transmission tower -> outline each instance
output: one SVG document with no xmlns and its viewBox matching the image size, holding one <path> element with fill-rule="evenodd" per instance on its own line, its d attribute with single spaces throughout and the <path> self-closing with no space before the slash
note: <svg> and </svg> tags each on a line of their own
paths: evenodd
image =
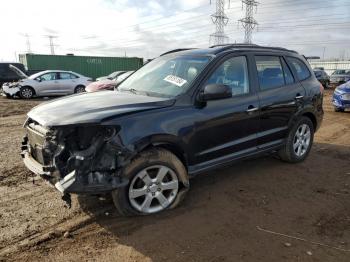
<svg viewBox="0 0 350 262">
<path fill-rule="evenodd" d="M 242 9 L 244 3 L 245 5 L 246 16 L 238 21 L 242 23 L 244 30 L 245 28 L 245 38 L 244 42 L 250 44 L 252 43 L 252 32 L 254 29 L 258 24 L 258 22 L 254 19 L 253 14 L 253 12 L 254 6 L 257 11 L 257 5 L 259 4 L 257 1 L 253 0 L 242 0 Z"/>
<path fill-rule="evenodd" d="M 211 18 L 213 23 L 216 27 L 216 32 L 210 35 L 210 39 L 209 41 L 215 45 L 218 45 L 226 43 L 228 39 L 228 37 L 224 32 L 224 28 L 227 24 L 229 20 L 224 11 L 225 4 L 226 0 L 216 0 L 216 11 L 215 13 L 211 15 Z"/>
<path fill-rule="evenodd" d="M 57 38 L 57 36 L 51 35 L 47 35 L 44 37 L 48 37 L 49 41 L 50 51 L 51 51 L 51 55 L 54 55 L 55 54 L 55 50 L 54 49 L 56 45 L 54 43 L 53 39 L 56 38 Z"/>
<path fill-rule="evenodd" d="M 27 53 L 31 53 L 31 48 L 29 36 L 30 37 L 27 33 L 24 35 L 26 37 L 26 41 Z"/>
</svg>

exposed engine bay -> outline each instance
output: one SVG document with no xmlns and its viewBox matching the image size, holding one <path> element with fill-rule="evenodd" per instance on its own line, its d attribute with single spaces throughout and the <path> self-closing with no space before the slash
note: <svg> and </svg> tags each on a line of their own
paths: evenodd
<svg viewBox="0 0 350 262">
<path fill-rule="evenodd" d="M 73 193 L 80 193 L 95 194 L 107 192 L 128 184 L 127 180 L 121 177 L 121 173 L 122 167 L 128 162 L 127 158 L 131 156 L 131 152 L 128 152 L 123 148 L 117 134 L 119 130 L 114 127 L 104 126 L 67 126 L 51 128 L 44 127 L 29 118 L 25 123 L 26 133 L 23 139 L 22 146 L 22 156 L 27 167 L 33 172 L 38 174 L 48 181 L 53 185 L 64 195 L 63 199 L 70 201 L 66 194 Z"/>
</svg>

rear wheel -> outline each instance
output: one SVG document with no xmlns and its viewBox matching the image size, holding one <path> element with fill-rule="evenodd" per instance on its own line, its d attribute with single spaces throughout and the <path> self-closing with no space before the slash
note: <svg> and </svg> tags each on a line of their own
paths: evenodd
<svg viewBox="0 0 350 262">
<path fill-rule="evenodd" d="M 313 141 L 314 133 L 314 129 L 312 121 L 306 117 L 302 117 L 290 131 L 287 138 L 286 143 L 282 149 L 280 149 L 278 153 L 282 160 L 287 162 L 294 163 L 300 162 L 304 160 L 308 155 L 311 149 Z"/>
<path fill-rule="evenodd" d="M 79 85 L 81 86 L 77 86 L 75 89 L 75 93 L 81 93 L 85 92 L 85 86 Z"/>
<path fill-rule="evenodd" d="M 25 86 L 26 87 L 21 87 L 20 92 L 20 97 L 25 99 L 29 99 L 33 97 L 34 95 L 34 91 L 31 87 Z"/>
<path fill-rule="evenodd" d="M 142 153 L 125 168 L 124 174 L 129 180 L 128 186 L 116 190 L 112 192 L 113 201 L 119 212 L 124 215 L 146 215 L 160 212 L 174 207 L 182 200 L 187 189 L 183 185 L 188 184 L 187 173 L 185 168 L 180 160 L 169 151 L 162 149 L 153 149 Z"/>
</svg>

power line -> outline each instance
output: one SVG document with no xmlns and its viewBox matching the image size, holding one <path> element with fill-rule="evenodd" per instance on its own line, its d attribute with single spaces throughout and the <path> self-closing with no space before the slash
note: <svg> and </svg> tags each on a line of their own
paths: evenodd
<svg viewBox="0 0 350 262">
<path fill-rule="evenodd" d="M 257 9 L 258 2 L 254 0 L 242 0 L 242 5 L 244 4 L 245 6 L 245 10 L 246 16 L 238 21 L 240 22 L 245 30 L 245 35 L 244 42 L 250 44 L 252 43 L 252 32 L 254 28 L 258 25 L 257 21 L 254 19 L 253 15 L 253 11 L 254 7 Z"/>
<path fill-rule="evenodd" d="M 226 43 L 228 39 L 227 35 L 224 32 L 224 28 L 227 24 L 229 20 L 224 11 L 225 1 L 226 0 L 216 0 L 216 12 L 213 14 L 211 16 L 212 21 L 216 28 L 216 29 L 215 33 L 211 34 L 210 37 L 209 42 L 215 44 L 213 45 L 218 45 Z"/>
</svg>

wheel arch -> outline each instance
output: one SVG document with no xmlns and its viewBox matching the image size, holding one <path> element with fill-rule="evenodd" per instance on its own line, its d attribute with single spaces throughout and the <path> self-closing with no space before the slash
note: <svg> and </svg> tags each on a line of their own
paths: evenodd
<svg viewBox="0 0 350 262">
<path fill-rule="evenodd" d="M 318 130 L 317 129 L 317 121 L 316 117 L 313 113 L 309 112 L 306 112 L 301 115 L 308 118 L 309 118 L 313 124 L 314 131 Z"/>
<path fill-rule="evenodd" d="M 25 86 L 21 86 L 20 89 L 21 90 L 23 88 L 27 88 L 25 87 L 32 89 L 34 94 L 35 95 L 36 95 L 36 91 L 32 86 L 28 85 L 23 85 Z"/>
<path fill-rule="evenodd" d="M 143 139 L 139 141 L 135 144 L 135 148 L 138 153 L 153 148 L 161 148 L 169 151 L 175 155 L 183 164 L 187 171 L 188 167 L 188 156 L 186 153 L 185 147 L 180 140 L 176 136 L 170 135 L 154 135 Z"/>
</svg>

